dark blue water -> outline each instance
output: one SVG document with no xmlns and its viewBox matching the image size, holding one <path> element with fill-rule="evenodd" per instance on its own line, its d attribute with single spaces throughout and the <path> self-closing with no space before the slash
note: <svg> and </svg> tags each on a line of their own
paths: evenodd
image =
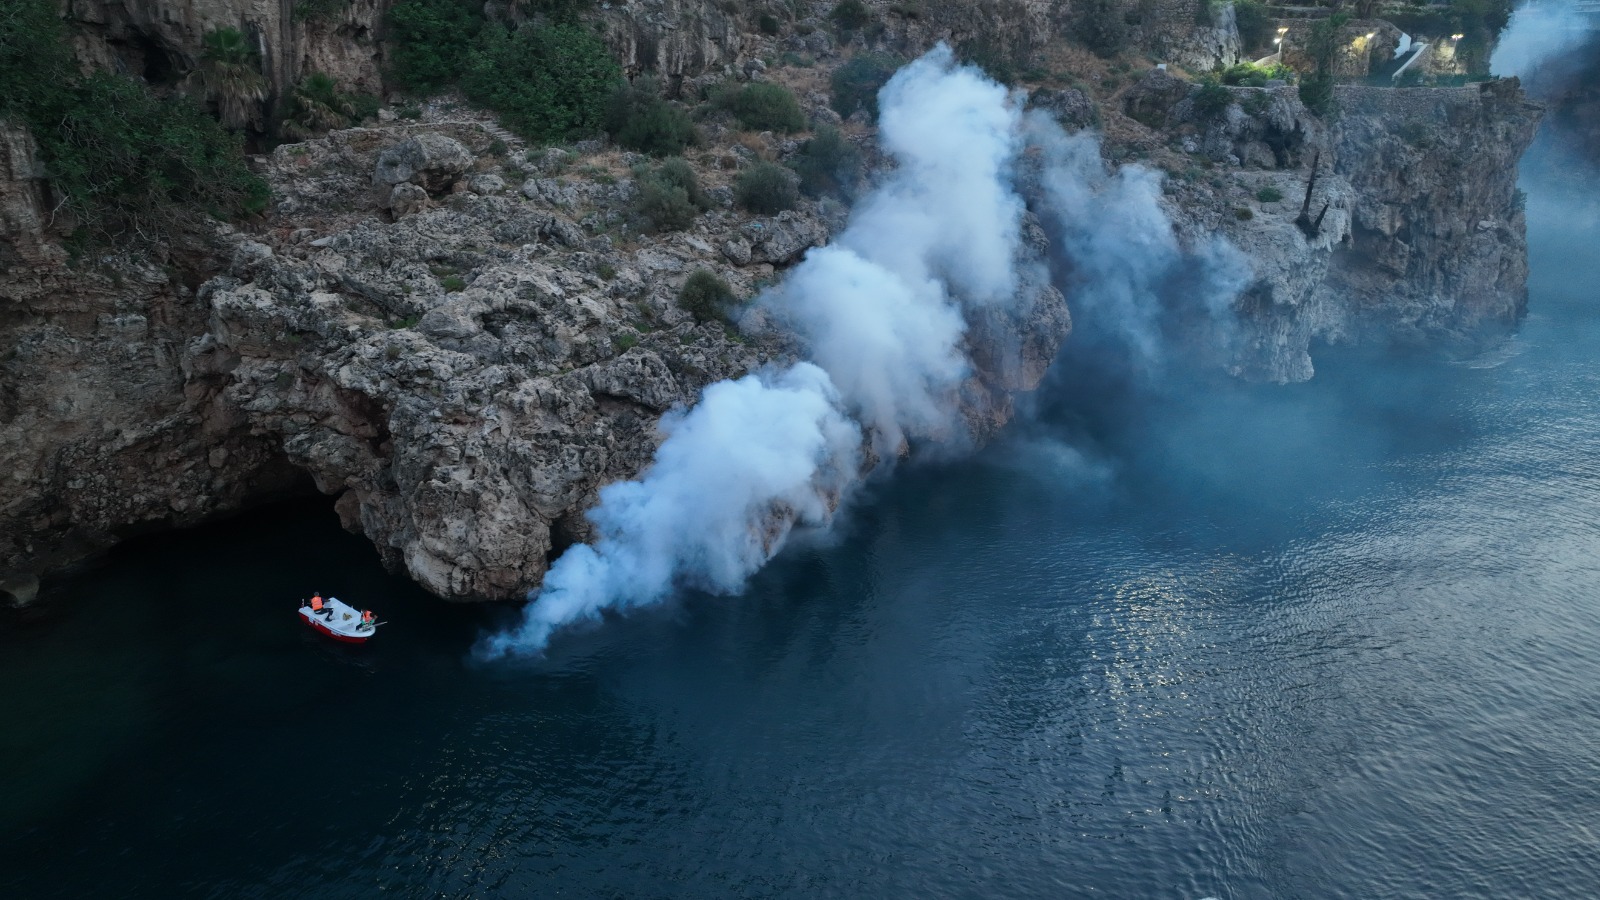
<svg viewBox="0 0 1600 900">
<path fill-rule="evenodd" d="M 1506 898 L 1595 896 L 1600 878 L 1600 488 L 1600 227 L 1532 183 L 1533 315 L 1510 346 L 1470 362 L 1330 356 L 1316 382 L 1284 389 L 1201 383 L 1160 396 L 1092 392 L 1069 371 L 1040 402 L 1040 419 L 971 462 L 905 469 L 862 501 L 830 544 L 792 549 L 738 598 L 696 597 L 561 639 L 541 664 L 484 669 L 465 663 L 468 647 L 496 613 L 445 606 L 380 571 L 370 547 L 340 531 L 325 504 L 288 506 L 230 524 L 125 546 L 103 569 L 56 586 L 37 608 L 0 612 L 0 896 L 255 897 L 723 897 Z M 392 623 L 370 648 L 329 645 L 297 623 L 294 599 L 315 588 L 375 607 Z"/>
</svg>

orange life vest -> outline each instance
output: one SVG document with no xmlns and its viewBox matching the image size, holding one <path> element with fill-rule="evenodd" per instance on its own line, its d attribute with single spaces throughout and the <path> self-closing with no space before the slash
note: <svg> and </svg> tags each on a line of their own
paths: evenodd
<svg viewBox="0 0 1600 900">
<path fill-rule="evenodd" d="M 320 611 L 323 607 L 323 602 L 321 596 L 314 596 L 311 600 L 311 608 L 315 611 Z"/>
</svg>

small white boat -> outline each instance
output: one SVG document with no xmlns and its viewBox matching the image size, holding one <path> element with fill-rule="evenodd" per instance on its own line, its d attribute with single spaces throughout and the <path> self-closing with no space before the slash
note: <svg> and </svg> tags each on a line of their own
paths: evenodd
<svg viewBox="0 0 1600 900">
<path fill-rule="evenodd" d="M 320 610 L 314 610 L 310 601 L 303 601 L 299 611 L 302 618 L 314 629 L 336 640 L 351 643 L 363 643 L 373 636 L 379 624 L 370 611 L 358 610 L 335 598 L 330 597 L 322 601 Z"/>
</svg>

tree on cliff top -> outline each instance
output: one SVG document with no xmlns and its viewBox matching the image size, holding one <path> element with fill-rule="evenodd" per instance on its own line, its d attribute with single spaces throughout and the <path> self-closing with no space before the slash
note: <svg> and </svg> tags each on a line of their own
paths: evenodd
<svg viewBox="0 0 1600 900">
<path fill-rule="evenodd" d="M 206 33 L 202 40 L 201 77 L 210 98 L 217 104 L 218 114 L 223 124 L 231 128 L 244 128 L 250 125 L 268 94 L 268 81 L 261 71 L 261 60 L 256 48 L 240 30 L 233 28 L 219 28 Z"/>
<path fill-rule="evenodd" d="M 47 178 L 60 203 L 54 222 L 72 221 L 83 238 L 155 240 L 190 227 L 197 212 L 227 218 L 262 210 L 268 201 L 268 186 L 245 167 L 241 141 L 187 98 L 158 96 L 132 77 L 103 72 L 82 76 L 71 54 L 67 31 L 53 0 L 9 0 L 0 11 L 0 114 L 26 123 L 38 143 Z"/>
<path fill-rule="evenodd" d="M 621 69 L 594 31 L 573 22 L 538 26 L 526 25 L 511 34 L 495 25 L 486 28 L 480 47 L 469 56 L 467 72 L 460 84 L 469 98 L 496 111 L 506 125 L 536 140 L 556 140 L 599 133 L 604 126 L 607 102 L 621 78 Z"/>
</svg>

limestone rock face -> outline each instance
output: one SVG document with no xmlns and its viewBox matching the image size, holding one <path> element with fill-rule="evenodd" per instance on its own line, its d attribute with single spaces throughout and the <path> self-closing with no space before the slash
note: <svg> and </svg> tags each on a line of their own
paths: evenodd
<svg viewBox="0 0 1600 900">
<path fill-rule="evenodd" d="M 263 245 L 238 242 L 233 234 L 201 232 L 186 237 L 181 258 L 169 247 L 152 247 L 137 255 L 105 254 L 93 266 L 69 267 L 55 235 L 39 226 L 48 220 L 8 206 L 0 248 L 0 471 L 0 579 L 16 587 L 2 589 L 20 599 L 37 576 L 77 562 L 134 533 L 188 525 L 308 486 L 272 443 L 252 434 L 246 420 L 218 397 L 226 359 L 212 372 L 193 372 L 184 366 L 188 345 L 206 329 L 207 313 L 182 275 L 184 265 L 220 270 L 233 259 L 259 259 L 272 253 Z M 35 187 L 9 180 L 0 182 L 0 198 L 26 198 Z"/>
<path fill-rule="evenodd" d="M 1524 215 L 1515 184 L 1516 163 L 1532 140 L 1543 111 L 1524 97 L 1515 78 L 1458 88 L 1391 90 L 1342 85 L 1336 96 L 1343 112 L 1334 134 L 1338 171 L 1354 188 L 1353 227 L 1347 251 L 1337 255 L 1323 293 L 1354 310 L 1350 326 L 1413 342 L 1448 340 L 1470 343 L 1505 332 L 1521 318 L 1526 308 L 1527 259 Z"/>
<path fill-rule="evenodd" d="M 1339 86 L 1337 101 L 1342 114 L 1331 127 L 1304 109 L 1293 87 L 1227 89 L 1230 101 L 1223 110 L 1198 110 L 1199 87 L 1154 70 L 1124 94 L 1123 109 L 1156 140 L 1176 147 L 1184 158 L 1166 164 L 1171 172 L 1188 165 L 1187 177 L 1167 179 L 1165 204 L 1185 246 L 1198 248 L 1222 234 L 1248 257 L 1254 278 L 1236 304 L 1237 331 L 1228 340 L 1226 368 L 1246 378 L 1281 382 L 1306 380 L 1315 372 L 1309 349 L 1314 339 L 1421 342 L 1468 349 L 1501 336 L 1522 316 L 1526 294 L 1525 225 L 1515 189 L 1516 163 L 1532 140 L 1541 110 L 1526 101 L 1515 79 L 1458 88 L 1400 89 Z"/>
<path fill-rule="evenodd" d="M 220 28 L 238 28 L 261 51 L 263 71 L 269 82 L 269 107 L 285 97 L 301 78 L 316 71 L 331 76 L 344 91 L 382 94 L 382 50 L 375 38 L 392 0 L 352 0 L 324 18 L 295 18 L 294 4 L 283 0 L 70 0 L 66 4 L 68 18 L 75 26 L 75 48 L 81 61 L 93 67 L 131 73 L 157 85 L 179 84 L 198 70 L 205 33 Z"/>
<path fill-rule="evenodd" d="M 26 129 L 0 120 L 0 268 L 31 262 L 44 262 L 49 249 L 43 237 L 46 226 L 46 188 L 35 142 Z"/>
<path fill-rule="evenodd" d="M 354 129 L 276 151 L 266 169 L 275 182 L 315 172 L 326 190 L 286 190 L 296 224 L 317 223 L 316 229 L 269 228 L 282 239 L 236 251 L 230 271 L 204 284 L 198 298 L 211 312 L 205 333 L 189 345 L 185 365 L 194 373 L 217 373 L 226 381 L 220 400 L 326 493 L 338 495 L 342 520 L 371 539 L 386 561 L 441 597 L 466 600 L 518 598 L 540 581 L 554 548 L 589 536 L 588 511 L 604 484 L 638 475 L 661 440 L 655 426 L 663 412 L 692 404 L 706 384 L 795 359 L 784 334 L 755 326 L 739 333 L 719 323 L 700 324 L 676 304 L 677 291 L 692 271 L 709 268 L 749 298 L 758 284 L 829 238 L 833 226 L 813 202 L 769 218 L 714 208 L 685 233 L 635 237 L 638 246 L 619 250 L 602 230 L 625 215 L 632 181 L 564 176 L 530 178 L 519 193 L 464 190 L 401 215 L 395 192 L 422 189 L 402 180 L 385 195 L 382 181 L 440 167 L 465 184 L 504 177 L 486 151 L 493 133 L 456 124 L 446 134 Z M 977 371 L 961 395 L 972 436 L 987 438 L 1011 416 L 1011 393 L 1035 387 L 1071 325 L 1060 292 L 1044 283 L 1030 285 L 1012 305 L 976 316 L 969 340 Z M 599 151 L 584 158 L 584 171 L 627 171 L 623 154 Z M 737 174 L 704 171 L 710 189 Z M 348 173 L 379 171 L 375 187 Z M 392 225 L 379 217 L 385 204 L 395 213 Z"/>
</svg>

